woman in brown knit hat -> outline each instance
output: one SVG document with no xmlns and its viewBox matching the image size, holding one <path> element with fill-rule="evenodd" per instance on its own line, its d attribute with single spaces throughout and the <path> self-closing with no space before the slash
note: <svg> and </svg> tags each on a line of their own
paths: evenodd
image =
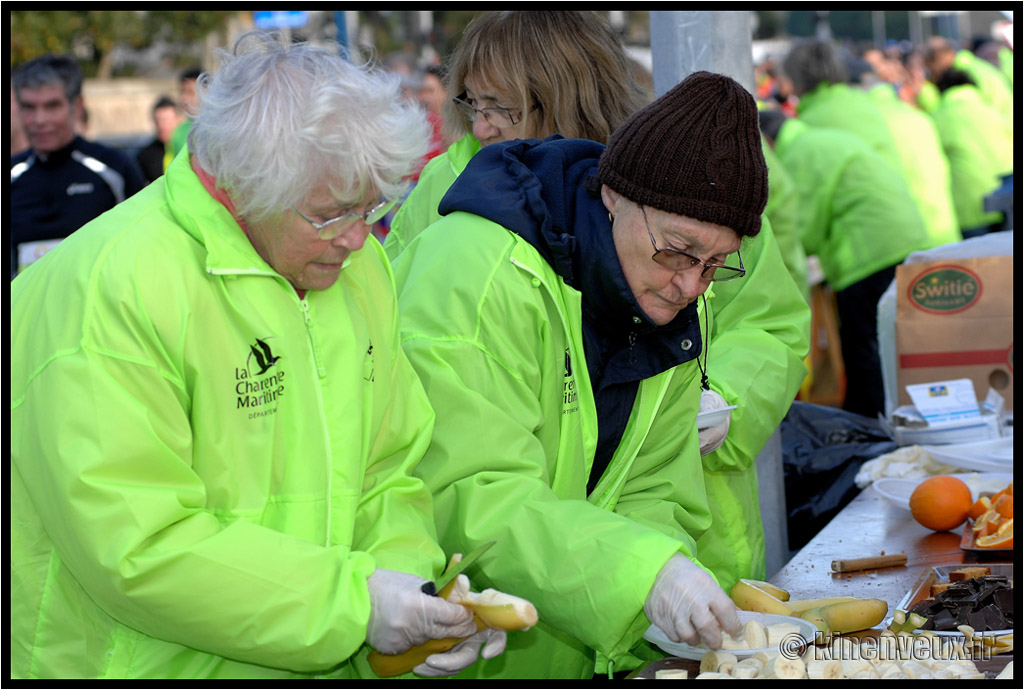
<svg viewBox="0 0 1024 690">
<path fill-rule="evenodd" d="M 417 471 L 434 494 L 439 540 L 449 552 L 467 552 L 488 540 L 497 543 L 470 573 L 472 581 L 529 598 L 541 613 L 541 624 L 526 633 L 510 633 L 504 660 L 483 660 L 466 674 L 477 677 L 592 677 L 596 667 L 611 672 L 639 664 L 629 653 L 652 622 L 674 640 L 720 647 L 723 634 L 741 630 L 735 606 L 697 558 L 694 539 L 711 525 L 695 419 L 703 380 L 702 336 L 711 326 L 708 310 L 698 317 L 697 301 L 712 283 L 743 279 L 742 240 L 758 234 L 769 189 L 754 100 L 739 84 L 726 76 L 696 72 L 617 128 L 608 146 L 580 139 L 517 140 L 489 145 L 476 154 L 441 202 L 442 219 L 425 230 L 394 261 L 404 349 L 421 377 L 436 414 L 435 436 Z"/>
</svg>

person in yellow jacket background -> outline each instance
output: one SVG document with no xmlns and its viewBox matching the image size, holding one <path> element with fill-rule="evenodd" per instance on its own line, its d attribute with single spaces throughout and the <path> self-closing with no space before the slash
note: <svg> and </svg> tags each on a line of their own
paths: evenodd
<svg viewBox="0 0 1024 690">
<path fill-rule="evenodd" d="M 401 101 L 398 82 L 362 70 L 329 48 L 282 44 L 263 33 L 244 34 L 217 73 L 200 84 L 201 106 L 185 147 L 163 177 L 80 230 L 13 280 L 11 288 L 10 659 L 15 678 L 220 678 L 229 679 L 349 678 L 368 674 L 368 649 L 394 654 L 433 638 L 473 636 L 416 668 L 418 675 L 447 675 L 504 650 L 505 633 L 478 633 L 468 610 L 420 590 L 445 564 L 432 519 L 431 495 L 413 472 L 430 440 L 435 415 L 399 343 L 396 300 L 390 267 L 369 226 L 404 190 L 401 180 L 423 154 L 428 133 L 418 109 Z"/>
</svg>

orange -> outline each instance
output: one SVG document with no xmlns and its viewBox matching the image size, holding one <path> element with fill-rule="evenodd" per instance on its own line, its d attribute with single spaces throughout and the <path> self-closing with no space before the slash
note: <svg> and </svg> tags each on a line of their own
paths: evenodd
<svg viewBox="0 0 1024 690">
<path fill-rule="evenodd" d="M 1013 534 L 1013 519 L 1009 518 L 1002 523 L 999 527 L 997 534 L 998 536 L 1003 537 Z"/>
<path fill-rule="evenodd" d="M 1013 518 L 1013 496 L 1009 494 L 1005 494 L 997 499 L 993 504 L 993 508 L 1001 515 L 1007 518 Z"/>
<path fill-rule="evenodd" d="M 1001 536 L 997 534 L 980 537 L 976 540 L 976 546 L 980 548 L 1009 549 L 1013 549 L 1013 534 L 1006 536 Z"/>
<path fill-rule="evenodd" d="M 988 536 L 996 533 L 1001 525 L 1004 518 L 997 513 L 992 512 L 992 513 L 983 523 L 982 529 L 978 532 L 979 536 Z"/>
<path fill-rule="evenodd" d="M 925 480 L 916 487 L 909 500 L 912 515 L 919 524 L 935 531 L 948 531 L 956 528 L 965 522 L 974 503 L 969 488 L 961 479 L 947 475 L 939 475 Z"/>
<path fill-rule="evenodd" d="M 983 496 L 976 502 L 972 506 L 969 510 L 968 515 L 970 518 L 975 520 L 993 507 L 991 501 L 988 496 Z"/>
</svg>

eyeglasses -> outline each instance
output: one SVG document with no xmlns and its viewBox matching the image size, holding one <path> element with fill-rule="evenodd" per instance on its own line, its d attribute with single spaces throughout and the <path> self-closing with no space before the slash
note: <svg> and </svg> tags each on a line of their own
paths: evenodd
<svg viewBox="0 0 1024 690">
<path fill-rule="evenodd" d="M 699 259 L 679 250 L 671 249 L 663 249 L 658 247 L 652 232 L 643 206 L 640 207 L 650 239 L 655 250 L 652 259 L 660 265 L 675 271 L 685 271 L 699 265 L 703 267 L 699 278 L 706 282 L 723 282 L 740 278 L 746 274 L 738 249 L 736 255 L 739 267 L 705 263 Z"/>
<path fill-rule="evenodd" d="M 392 208 L 396 204 L 396 200 L 382 199 L 370 209 L 362 213 L 348 213 L 320 223 L 311 219 L 292 205 L 292 210 L 305 220 L 317 230 L 320 239 L 330 240 L 339 236 L 344 228 L 357 220 L 361 220 L 367 225 L 372 225 L 385 216 Z"/>
<path fill-rule="evenodd" d="M 466 100 L 468 93 L 464 91 L 459 96 L 452 98 L 458 109 L 469 122 L 475 122 L 478 114 L 482 114 L 487 123 L 499 129 L 507 128 L 516 125 L 521 121 L 522 110 L 518 110 L 520 120 L 516 120 L 511 110 L 499 107 L 477 108 Z M 537 109 L 536 103 L 530 110 Z"/>
</svg>

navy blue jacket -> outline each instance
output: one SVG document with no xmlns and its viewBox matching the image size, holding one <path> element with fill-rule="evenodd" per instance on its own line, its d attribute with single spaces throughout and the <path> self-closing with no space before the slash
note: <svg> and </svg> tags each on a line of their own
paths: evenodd
<svg viewBox="0 0 1024 690">
<path fill-rule="evenodd" d="M 488 145 L 475 155 L 438 205 L 442 215 L 455 211 L 467 211 L 497 223 L 527 240 L 568 284 L 582 293 L 584 347 L 598 414 L 599 436 L 588 491 L 593 489 L 618 446 L 630 414 L 640 382 L 700 355 L 702 341 L 695 302 L 682 311 L 668 325 L 656 326 L 641 309 L 628 286 L 615 249 L 608 212 L 600 198 L 596 167 L 604 146 L 593 141 L 568 139 L 555 135 L 543 141 L 531 139 Z M 687 351 L 680 350 L 679 343 L 688 337 L 696 346 Z M 539 196 L 523 192 L 540 187 Z"/>
</svg>

